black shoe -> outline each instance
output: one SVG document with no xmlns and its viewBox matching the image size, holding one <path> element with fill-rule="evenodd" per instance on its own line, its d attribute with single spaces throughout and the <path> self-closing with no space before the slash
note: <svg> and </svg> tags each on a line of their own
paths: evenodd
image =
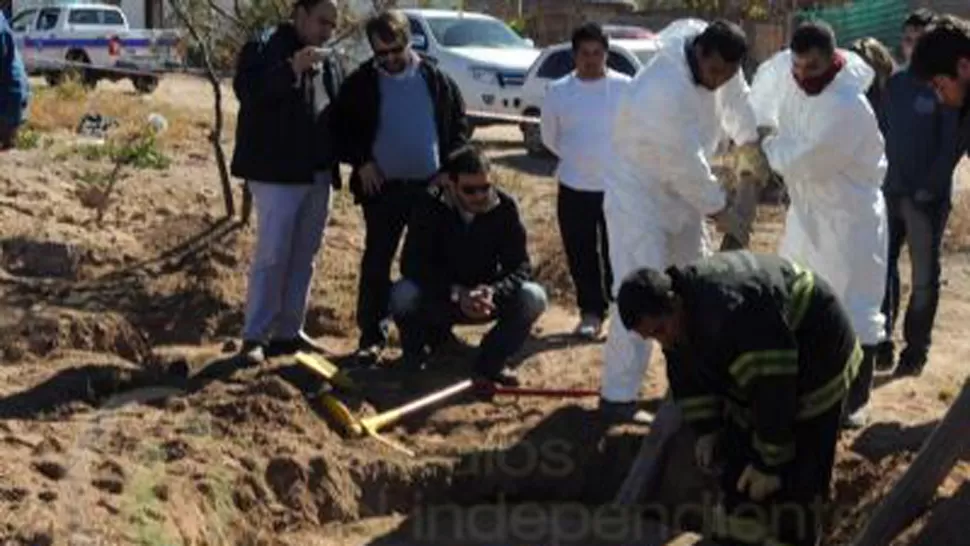
<svg viewBox="0 0 970 546">
<path fill-rule="evenodd" d="M 607 423 L 626 423 L 646 425 L 652 424 L 653 420 L 653 416 L 649 413 L 643 410 L 639 409 L 636 402 L 615 402 L 603 399 L 600 399 L 599 406 L 600 413 Z"/>
<path fill-rule="evenodd" d="M 506 368 L 496 369 L 487 369 L 479 367 L 475 369 L 476 378 L 491 382 L 506 387 L 519 387 L 521 384 L 518 378 L 514 372 Z"/>
<path fill-rule="evenodd" d="M 900 362 L 893 373 L 893 377 L 897 378 L 912 377 L 917 377 L 921 375 L 925 366 L 925 360 L 905 360 L 901 359 Z"/>
<path fill-rule="evenodd" d="M 367 346 L 361 346 L 354 354 L 354 366 L 362 368 L 368 368 L 376 366 L 380 361 L 383 350 L 383 346 L 379 344 L 372 344 Z"/>
<path fill-rule="evenodd" d="M 261 364 L 266 361 L 266 345 L 261 342 L 249 340 L 244 340 L 238 355 L 246 366 L 253 366 Z"/>
<path fill-rule="evenodd" d="M 290 355 L 301 352 L 315 353 L 325 355 L 329 353 L 322 346 L 304 333 L 300 332 L 296 338 L 271 340 L 267 350 L 268 356 L 275 356 Z"/>
<path fill-rule="evenodd" d="M 892 342 L 883 342 L 878 345 L 876 354 L 875 369 L 878 371 L 890 371 L 893 367 L 895 358 L 894 349 Z"/>
</svg>

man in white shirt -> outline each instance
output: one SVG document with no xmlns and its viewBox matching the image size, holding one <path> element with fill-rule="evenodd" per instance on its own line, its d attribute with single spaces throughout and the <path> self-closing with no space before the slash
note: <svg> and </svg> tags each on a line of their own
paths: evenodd
<svg viewBox="0 0 970 546">
<path fill-rule="evenodd" d="M 758 135 L 754 113 L 748 101 L 749 88 L 740 67 L 748 51 L 745 33 L 735 24 L 721 20 L 709 23 L 692 19 L 674 22 L 658 35 L 662 46 L 648 65 L 641 69 L 620 98 L 611 134 L 615 157 L 610 161 L 604 206 L 609 231 L 611 264 L 617 281 L 641 267 L 663 270 L 670 266 L 689 263 L 710 252 L 704 219 L 713 217 L 724 232 L 730 218 L 725 191 L 711 171 L 710 161 L 724 135 L 739 145 L 757 145 Z M 608 420 L 644 422 L 649 416 L 638 410 L 635 403 L 652 353 L 652 345 L 624 328 L 614 309 L 605 346 L 601 388 L 601 409 Z"/>
<path fill-rule="evenodd" d="M 575 334 L 590 339 L 600 339 L 603 335 L 603 325 L 611 298 L 610 293 L 613 281 L 609 258 L 605 216 L 603 211 L 604 189 L 604 175 L 611 156 L 611 127 L 617 101 L 622 90 L 631 80 L 627 75 L 607 69 L 608 38 L 598 23 L 587 23 L 576 29 L 572 36 L 572 50 L 576 69 L 568 75 L 550 84 L 542 106 L 541 131 L 543 144 L 560 158 L 557 173 L 559 184 L 557 208 L 560 231 L 581 317 Z"/>
</svg>

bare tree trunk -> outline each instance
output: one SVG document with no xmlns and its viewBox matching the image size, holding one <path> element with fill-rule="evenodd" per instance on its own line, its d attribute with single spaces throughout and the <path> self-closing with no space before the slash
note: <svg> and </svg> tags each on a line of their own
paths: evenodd
<svg viewBox="0 0 970 546">
<path fill-rule="evenodd" d="M 211 60 L 211 54 L 209 45 L 202 37 L 195 24 L 188 15 L 180 0 L 171 0 L 170 4 L 175 14 L 199 46 L 202 53 L 203 61 L 206 74 L 214 93 L 214 128 L 209 134 L 209 139 L 214 149 L 222 187 L 227 218 L 235 216 L 235 206 L 225 154 L 222 148 L 221 141 L 223 125 L 222 89 Z"/>
<path fill-rule="evenodd" d="M 958 459 L 970 446 L 970 378 L 964 384 L 961 393 L 921 449 L 915 460 L 881 503 L 860 536 L 854 541 L 853 546 L 885 546 L 917 518 L 933 498 L 939 486 L 951 472 Z"/>
</svg>

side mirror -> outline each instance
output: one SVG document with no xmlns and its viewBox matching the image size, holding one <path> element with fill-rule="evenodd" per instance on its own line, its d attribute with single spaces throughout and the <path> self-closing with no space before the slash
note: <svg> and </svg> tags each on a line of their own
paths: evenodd
<svg viewBox="0 0 970 546">
<path fill-rule="evenodd" d="M 423 50 L 427 49 L 427 37 L 423 35 L 413 34 L 412 36 L 411 43 L 413 48 L 419 50 Z"/>
<path fill-rule="evenodd" d="M 528 46 L 529 47 L 535 47 L 535 43 L 533 39 L 529 38 L 525 38 L 525 42 Z"/>
</svg>

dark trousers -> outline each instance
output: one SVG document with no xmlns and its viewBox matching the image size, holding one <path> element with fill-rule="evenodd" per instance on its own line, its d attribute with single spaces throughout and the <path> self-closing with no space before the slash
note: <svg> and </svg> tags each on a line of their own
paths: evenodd
<svg viewBox="0 0 970 546">
<path fill-rule="evenodd" d="M 769 544 L 769 538 L 784 544 L 795 546 L 816 546 L 820 540 L 826 507 L 828 503 L 837 443 L 842 419 L 842 404 L 837 405 L 819 416 L 806 421 L 797 422 L 794 427 L 796 458 L 780 470 L 781 489 L 763 501 L 755 502 L 737 490 L 738 479 L 755 454 L 750 431 L 730 420 L 724 431 L 725 468 L 721 476 L 721 485 L 724 496 L 723 505 L 730 521 L 727 535 L 719 538 L 718 543 L 725 546 L 756 545 Z"/>
<path fill-rule="evenodd" d="M 463 315 L 458 305 L 450 301 L 445 293 L 430 293 L 415 282 L 405 278 L 395 284 L 392 293 L 390 307 L 401 336 L 401 345 L 406 358 L 422 358 L 426 353 L 426 348 L 434 349 L 436 345 L 446 338 L 454 325 L 485 323 L 493 320 L 473 321 Z M 495 324 L 483 338 L 476 361 L 476 370 L 489 373 L 501 370 L 505 366 L 508 359 L 520 349 L 529 336 L 532 326 L 545 310 L 547 306 L 547 297 L 543 288 L 535 282 L 524 282 L 517 291 L 496 300 Z"/>
<path fill-rule="evenodd" d="M 950 209 L 949 200 L 927 203 L 917 203 L 911 197 L 886 196 L 889 235 L 887 291 L 882 310 L 887 318 L 887 336 L 890 340 L 899 314 L 900 302 L 900 284 L 898 261 L 903 243 L 907 245 L 911 263 L 911 292 L 903 325 L 905 348 L 900 356 L 901 362 L 920 365 L 925 360 L 931 343 L 931 334 L 938 306 L 941 270 L 941 244 Z M 887 342 L 883 350 L 891 353 L 893 349 L 891 340 Z"/>
<path fill-rule="evenodd" d="M 578 307 L 583 314 L 588 314 L 604 318 L 611 299 L 613 276 L 610 264 L 605 217 L 603 209 L 604 192 L 575 190 L 560 183 L 557 201 L 557 211 L 560 231 L 571 276 L 576 289 Z"/>
<path fill-rule="evenodd" d="M 385 346 L 387 339 L 387 328 L 391 267 L 405 229 L 415 206 L 426 193 L 427 181 L 403 181 L 389 180 L 384 182 L 380 195 L 365 198 L 362 204 L 366 230 L 365 246 L 360 269 L 357 306 L 357 322 L 360 333 L 360 348 L 376 345 Z"/>
</svg>

